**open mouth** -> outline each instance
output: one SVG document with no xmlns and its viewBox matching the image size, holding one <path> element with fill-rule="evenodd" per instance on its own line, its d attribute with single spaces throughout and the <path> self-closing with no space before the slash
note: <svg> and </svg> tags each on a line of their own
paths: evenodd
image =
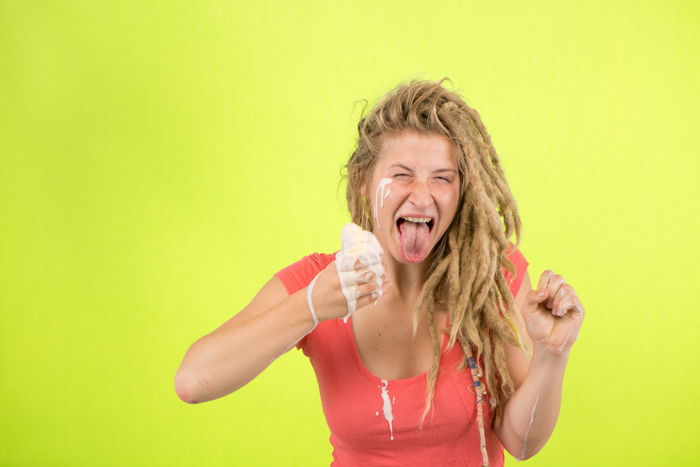
<svg viewBox="0 0 700 467">
<path fill-rule="evenodd" d="M 427 224 L 430 233 L 434 226 L 434 219 L 430 218 L 426 223 L 425 220 L 429 218 L 423 218 L 422 220 L 418 220 L 422 218 L 416 218 L 408 217 L 410 218 L 403 217 L 399 217 L 396 221 L 396 226 L 398 230 L 403 222 L 414 222 L 419 224 L 422 223 Z"/>
<path fill-rule="evenodd" d="M 432 216 L 417 216 L 401 216 L 396 221 L 396 232 L 399 250 L 401 255 L 405 261 L 412 263 L 417 263 L 423 261 L 429 253 L 430 249 L 432 235 L 431 234 L 435 222 Z"/>
</svg>

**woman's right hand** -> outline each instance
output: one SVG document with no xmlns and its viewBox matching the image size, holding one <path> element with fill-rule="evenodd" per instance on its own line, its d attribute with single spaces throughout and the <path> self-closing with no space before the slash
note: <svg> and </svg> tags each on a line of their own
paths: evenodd
<svg viewBox="0 0 700 467">
<path fill-rule="evenodd" d="M 312 291 L 312 299 L 314 307 L 320 321 L 345 317 L 349 310 L 346 298 L 341 287 L 340 277 L 336 268 L 336 261 L 334 260 L 320 273 Z M 354 279 L 356 295 L 356 311 L 376 301 L 379 297 L 379 288 L 375 273 L 361 263 L 359 259 L 354 264 Z M 386 274 L 382 274 L 382 293 L 390 286 L 386 279 Z"/>
</svg>

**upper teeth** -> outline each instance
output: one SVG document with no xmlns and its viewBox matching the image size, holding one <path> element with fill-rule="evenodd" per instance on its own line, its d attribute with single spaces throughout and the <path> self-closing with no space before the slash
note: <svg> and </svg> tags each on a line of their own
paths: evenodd
<svg viewBox="0 0 700 467">
<path fill-rule="evenodd" d="M 430 218 L 410 217 L 401 217 L 404 219 L 412 222 L 427 223 L 431 220 Z"/>
</svg>

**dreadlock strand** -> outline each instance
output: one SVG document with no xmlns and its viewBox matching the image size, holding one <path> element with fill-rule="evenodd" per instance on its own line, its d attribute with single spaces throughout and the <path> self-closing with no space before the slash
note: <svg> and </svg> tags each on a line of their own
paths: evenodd
<svg viewBox="0 0 700 467">
<path fill-rule="evenodd" d="M 439 367 L 441 356 L 440 346 L 434 323 L 433 307 L 434 303 L 430 300 L 427 305 L 430 309 L 429 318 L 429 329 L 433 346 L 433 359 L 427 381 L 426 405 L 424 411 L 420 419 L 419 426 L 422 429 L 423 422 L 426 416 L 432 407 L 432 399 L 434 394 L 434 390 L 439 371 Z"/>
</svg>

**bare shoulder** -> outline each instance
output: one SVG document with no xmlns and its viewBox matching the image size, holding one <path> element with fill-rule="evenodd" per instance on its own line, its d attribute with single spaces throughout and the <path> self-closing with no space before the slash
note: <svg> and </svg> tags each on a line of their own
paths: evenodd
<svg viewBox="0 0 700 467">
<path fill-rule="evenodd" d="M 211 333 L 216 333 L 226 329 L 231 326 L 243 321 L 245 321 L 270 308 L 285 299 L 289 295 L 282 281 L 278 277 L 274 276 L 268 280 L 252 299 L 249 304 L 231 318 Z"/>
<path fill-rule="evenodd" d="M 504 341 L 504 349 L 508 370 L 516 390 L 517 390 L 525 379 L 528 371 L 530 362 L 523 353 L 520 348 Z M 524 322 L 520 314 L 520 310 L 525 302 L 527 295 L 532 289 L 531 281 L 529 275 L 526 271 L 519 289 L 514 298 L 516 308 L 517 318 L 513 317 L 513 312 L 509 312 L 512 320 L 516 325 L 522 339 L 531 352 L 533 348 L 533 343 L 524 325 Z"/>
</svg>

